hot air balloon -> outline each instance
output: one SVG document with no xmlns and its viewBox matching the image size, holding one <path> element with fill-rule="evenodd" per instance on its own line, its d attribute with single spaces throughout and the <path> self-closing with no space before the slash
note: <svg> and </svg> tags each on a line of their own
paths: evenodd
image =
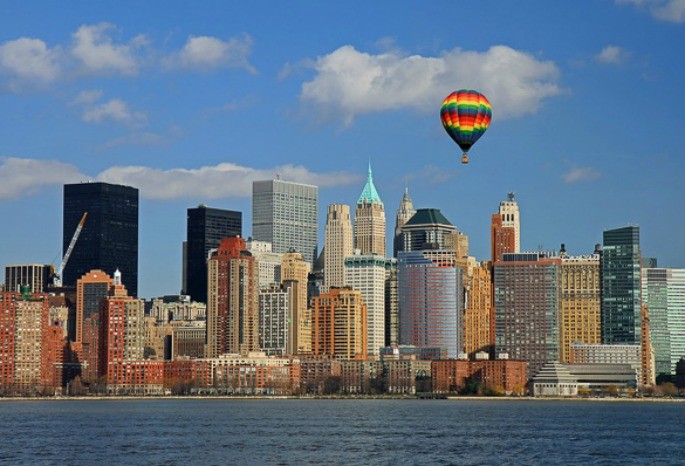
<svg viewBox="0 0 685 466">
<path fill-rule="evenodd" d="M 487 98 L 482 94 L 474 90 L 462 89 L 449 94 L 443 101 L 440 112 L 442 124 L 449 135 L 459 146 L 463 150 L 462 163 L 468 163 L 468 152 L 472 145 L 486 132 L 492 117 L 492 108 Z"/>
</svg>

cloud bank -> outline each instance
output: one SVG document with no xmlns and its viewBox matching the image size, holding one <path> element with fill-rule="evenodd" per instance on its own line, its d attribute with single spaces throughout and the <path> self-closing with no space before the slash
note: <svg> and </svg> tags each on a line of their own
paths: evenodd
<svg viewBox="0 0 685 466">
<path fill-rule="evenodd" d="M 411 108 L 423 112 L 434 111 L 445 96 L 457 88 L 476 88 L 485 94 L 493 105 L 494 118 L 512 118 L 536 112 L 546 99 L 562 92 L 558 83 L 560 75 L 559 68 L 551 61 L 541 61 L 529 53 L 516 50 L 506 46 L 494 46 L 484 52 L 467 51 L 457 48 L 435 57 L 416 55 L 404 55 L 396 51 L 392 51 L 375 55 L 358 51 L 354 47 L 347 45 L 315 60 L 311 66 L 316 72 L 314 78 L 302 85 L 300 100 L 306 106 L 313 107 L 328 119 L 340 119 L 348 126 L 358 115 L 402 108 Z"/>
<path fill-rule="evenodd" d="M 92 177 L 82 173 L 73 165 L 53 160 L 43 160 L 19 158 L 5 158 L 0 161 L 0 200 L 11 199 L 34 194 L 43 188 L 51 186 L 90 180 L 102 181 L 133 186 L 140 189 L 141 196 L 148 199 L 167 200 L 182 198 L 195 198 L 214 199 L 234 197 L 250 197 L 252 190 L 252 182 L 256 180 L 271 179 L 278 173 L 285 180 L 315 185 L 324 188 L 359 183 L 363 178 L 359 175 L 342 172 L 315 173 L 302 166 L 285 165 L 267 169 L 257 169 L 230 163 L 224 163 L 192 169 L 176 168 L 166 170 L 142 166 L 113 166 Z"/>
<path fill-rule="evenodd" d="M 39 38 L 22 37 L 0 43 L 0 76 L 5 76 L 8 87 L 13 93 L 35 88 L 39 84 L 43 86 L 60 80 L 91 76 L 118 76 L 131 77 L 140 74 L 143 68 L 166 64 L 168 68 L 202 71 L 223 67 L 243 68 L 252 73 L 257 72 L 248 59 L 254 42 L 250 36 L 234 37 L 225 40 L 210 36 L 190 36 L 180 50 L 166 53 L 160 50 L 154 50 L 149 39 L 143 33 L 126 40 L 120 39 L 121 31 L 115 25 L 104 22 L 99 24 L 82 25 L 72 34 L 70 42 L 51 46 Z"/>
</svg>

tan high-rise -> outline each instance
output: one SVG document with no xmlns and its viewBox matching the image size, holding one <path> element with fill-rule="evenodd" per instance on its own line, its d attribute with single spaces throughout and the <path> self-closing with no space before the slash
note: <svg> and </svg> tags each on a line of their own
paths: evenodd
<svg viewBox="0 0 685 466">
<path fill-rule="evenodd" d="M 355 209 L 354 236 L 354 248 L 359 249 L 362 255 L 376 254 L 382 257 L 386 257 L 386 220 L 383 202 L 381 200 L 373 182 L 371 167 L 369 164 L 367 182 L 357 202 Z"/>
<path fill-rule="evenodd" d="M 324 256 L 324 291 L 328 291 L 332 287 L 341 287 L 345 286 L 345 273 L 344 262 L 345 258 L 353 255 L 353 237 L 352 226 L 350 216 L 350 207 L 347 205 L 339 205 L 333 204 L 328 206 L 327 220 L 325 229 Z"/>
<path fill-rule="evenodd" d="M 245 353 L 259 349 L 258 326 L 259 301 L 258 286 L 258 270 L 254 259 L 247 249 L 245 242 L 241 237 L 223 239 L 217 251 L 213 252 L 208 263 L 207 345 L 207 357 L 215 357 L 227 353 Z"/>
<path fill-rule="evenodd" d="M 399 208 L 396 212 L 396 223 L 393 244 L 393 257 L 397 257 L 397 254 L 400 249 L 403 242 L 402 235 L 402 227 L 416 214 L 416 210 L 413 208 L 413 204 L 408 192 L 408 188 L 405 187 L 405 191 Z"/>
<path fill-rule="evenodd" d="M 283 286 L 294 287 L 291 327 L 289 333 L 291 340 L 291 346 L 296 353 L 307 353 L 311 352 L 311 311 L 308 304 L 307 297 L 307 290 L 308 276 L 311 270 L 311 265 L 304 261 L 302 254 L 294 252 L 283 254 L 281 269 L 281 278 Z"/>
<path fill-rule="evenodd" d="M 361 292 L 354 290 L 350 287 L 335 288 L 313 299 L 312 328 L 312 348 L 315 356 L 327 356 L 335 359 L 348 360 L 356 359 L 361 360 L 366 359 L 367 351 L 367 308 L 363 301 Z"/>
<path fill-rule="evenodd" d="M 466 293 L 464 316 L 464 336 L 465 352 L 470 356 L 481 351 L 490 352 L 493 336 L 491 332 L 493 323 L 492 296 L 492 279 L 491 266 L 489 262 L 478 263 L 470 256 L 465 263 L 464 285 Z"/>
<path fill-rule="evenodd" d="M 601 328 L 600 273 L 600 259 L 598 254 L 580 256 L 562 256 L 561 271 L 559 324 L 559 351 L 560 361 L 566 363 L 570 362 L 570 345 L 577 341 L 587 344 L 596 344 L 601 343 Z"/>
</svg>

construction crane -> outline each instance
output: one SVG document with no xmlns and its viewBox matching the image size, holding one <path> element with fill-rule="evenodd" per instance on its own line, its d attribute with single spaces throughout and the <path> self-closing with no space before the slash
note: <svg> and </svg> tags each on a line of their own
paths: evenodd
<svg viewBox="0 0 685 466">
<path fill-rule="evenodd" d="M 67 263 L 76 243 L 84 225 L 88 212 L 84 212 L 84 213 L 77 227 L 71 240 L 67 250 L 63 257 L 57 274 L 54 278 L 54 282 L 53 283 L 55 287 L 61 287 L 62 283 L 61 281 L 64 268 L 66 267 Z"/>
</svg>

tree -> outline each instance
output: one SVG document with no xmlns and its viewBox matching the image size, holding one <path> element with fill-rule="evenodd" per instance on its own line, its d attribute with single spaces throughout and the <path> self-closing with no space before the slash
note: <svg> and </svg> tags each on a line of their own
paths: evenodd
<svg viewBox="0 0 685 466">
<path fill-rule="evenodd" d="M 80 376 L 78 374 L 68 385 L 69 390 L 68 394 L 72 396 L 83 396 L 87 394 L 88 389 L 83 383 Z"/>
<path fill-rule="evenodd" d="M 657 388 L 660 394 L 665 397 L 672 397 L 677 395 L 678 394 L 678 390 L 676 386 L 671 382 L 665 382 L 661 384 L 657 386 Z"/>
<path fill-rule="evenodd" d="M 337 376 L 329 376 L 324 379 L 323 390 L 323 395 L 328 395 L 339 394 L 341 389 L 341 377 Z"/>
</svg>

